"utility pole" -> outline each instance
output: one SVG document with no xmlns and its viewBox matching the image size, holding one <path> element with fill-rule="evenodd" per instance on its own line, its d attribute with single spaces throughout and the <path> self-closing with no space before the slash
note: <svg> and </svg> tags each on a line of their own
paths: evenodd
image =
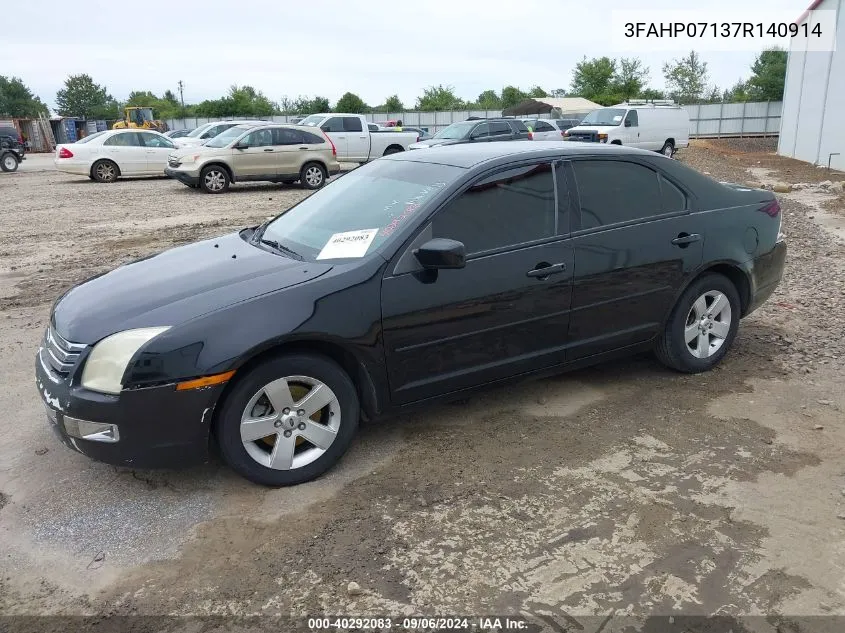
<svg viewBox="0 0 845 633">
<path fill-rule="evenodd" d="M 182 110 L 182 115 L 184 118 L 185 112 L 184 100 L 183 93 L 183 81 L 179 79 L 178 85 L 180 93 L 180 98 Z"/>
</svg>

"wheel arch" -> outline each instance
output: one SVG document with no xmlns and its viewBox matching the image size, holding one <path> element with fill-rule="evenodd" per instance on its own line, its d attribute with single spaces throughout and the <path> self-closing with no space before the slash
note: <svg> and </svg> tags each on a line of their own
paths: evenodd
<svg viewBox="0 0 845 633">
<path fill-rule="evenodd" d="M 383 156 L 388 155 L 388 152 L 394 153 L 403 152 L 407 150 L 401 145 L 394 143 L 385 148 Z M 391 150 L 395 150 L 395 152 L 391 152 Z"/>
<path fill-rule="evenodd" d="M 714 273 L 721 274 L 733 283 L 740 297 L 741 308 L 740 313 L 740 319 L 746 315 L 751 301 L 751 291 L 752 285 L 750 272 L 741 264 L 729 261 L 720 261 L 709 263 L 691 274 L 677 291 L 669 308 L 664 316 L 663 325 L 667 322 L 678 300 L 692 283 L 707 274 Z"/>
<path fill-rule="evenodd" d="M 383 406 L 371 375 L 365 364 L 344 344 L 334 340 L 310 338 L 295 338 L 272 343 L 252 350 L 236 361 L 230 368 L 236 370 L 235 378 L 226 384 L 214 407 L 215 419 L 229 393 L 237 383 L 239 377 L 247 374 L 250 370 L 268 359 L 284 354 L 304 353 L 322 356 L 335 362 L 345 371 L 354 384 L 362 411 L 369 418 L 375 417 L 381 410 Z"/>
<path fill-rule="evenodd" d="M 205 164 L 200 168 L 200 175 L 206 168 L 214 166 L 220 167 L 224 169 L 228 175 L 231 182 L 235 182 L 235 176 L 233 171 L 229 165 L 222 161 L 216 160 L 212 160 Z"/>
</svg>

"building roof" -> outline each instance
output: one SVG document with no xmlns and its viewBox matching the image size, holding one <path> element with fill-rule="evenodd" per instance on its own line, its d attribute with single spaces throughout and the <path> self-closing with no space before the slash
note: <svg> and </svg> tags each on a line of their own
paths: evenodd
<svg viewBox="0 0 845 633">
<path fill-rule="evenodd" d="M 802 23 L 806 20 L 810 13 L 812 11 L 818 8 L 825 0 L 814 0 L 810 6 L 802 13 L 796 21 L 796 25 Z"/>
<path fill-rule="evenodd" d="M 465 143 L 441 146 L 395 153 L 387 156 L 379 160 L 388 160 L 443 164 L 457 167 L 470 168 L 482 163 L 515 156 L 528 159 L 537 158 L 552 158 L 577 155 L 601 155 L 605 154 L 626 155 L 638 154 L 653 157 L 656 153 L 624 146 L 593 143 L 550 141 L 503 141 L 479 143 Z"/>
<path fill-rule="evenodd" d="M 558 110 L 562 115 L 571 114 L 581 114 L 589 112 L 602 107 L 602 106 L 582 97 L 571 97 L 559 98 L 543 97 L 541 98 L 533 98 L 527 99 L 516 105 L 503 111 L 503 115 L 510 116 L 528 115 L 535 114 L 548 113 L 553 109 Z"/>
</svg>

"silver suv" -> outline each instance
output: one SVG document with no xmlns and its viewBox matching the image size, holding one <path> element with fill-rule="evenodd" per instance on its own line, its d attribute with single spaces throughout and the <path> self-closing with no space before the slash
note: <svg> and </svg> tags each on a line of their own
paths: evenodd
<svg viewBox="0 0 845 633">
<path fill-rule="evenodd" d="M 248 181 L 266 181 L 292 184 L 298 180 L 306 189 L 317 189 L 323 186 L 330 175 L 340 172 L 336 149 L 330 139 L 317 128 L 285 124 L 247 123 L 231 127 L 199 147 L 181 148 L 170 154 L 165 173 L 191 187 L 200 188 L 209 193 L 222 193 L 228 190 L 230 183 Z"/>
</svg>

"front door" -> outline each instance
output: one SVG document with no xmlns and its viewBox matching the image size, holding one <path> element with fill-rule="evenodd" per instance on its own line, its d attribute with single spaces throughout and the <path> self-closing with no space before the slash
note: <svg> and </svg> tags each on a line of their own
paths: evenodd
<svg viewBox="0 0 845 633">
<path fill-rule="evenodd" d="M 149 132 L 138 132 L 141 139 L 144 144 L 146 152 L 146 172 L 152 174 L 163 175 L 167 164 L 167 158 L 170 153 L 174 151 L 175 146 L 170 140 L 163 136 Z"/>
<path fill-rule="evenodd" d="M 236 180 L 245 180 L 268 177 L 275 177 L 277 169 L 273 133 L 271 128 L 256 130 L 244 137 L 239 144 L 247 145 L 246 149 L 233 149 L 233 161 Z"/>
<path fill-rule="evenodd" d="M 321 126 L 321 130 L 331 139 L 335 146 L 337 153 L 337 157 L 339 161 L 344 161 L 349 160 L 349 145 L 348 138 L 350 133 L 346 132 L 344 128 L 344 122 L 343 117 L 331 117 L 324 122 Z"/>
<path fill-rule="evenodd" d="M 623 137 L 622 144 L 627 146 L 640 148 L 646 139 L 642 138 L 638 120 L 638 114 L 636 110 L 629 110 L 627 113 L 623 122 Z"/>
<path fill-rule="evenodd" d="M 686 194 L 681 189 L 647 164 L 624 160 L 583 159 L 572 161 L 580 204 L 571 241 L 575 255 L 575 273 L 569 334 L 571 347 L 566 360 L 573 360 L 647 341 L 657 334 L 683 281 L 702 261 L 705 228 L 703 216 L 689 214 Z"/>
<path fill-rule="evenodd" d="M 561 363 L 565 357 L 574 257 L 566 236 L 569 229 L 569 197 L 564 195 L 558 211 L 554 171 L 549 163 L 527 165 L 483 177 L 459 196 L 444 206 L 408 248 L 396 268 L 388 271 L 382 286 L 383 336 L 393 404 L 408 403 Z M 465 268 L 424 272 L 412 256 L 413 249 L 435 236 L 463 241 L 468 256 Z"/>
</svg>

